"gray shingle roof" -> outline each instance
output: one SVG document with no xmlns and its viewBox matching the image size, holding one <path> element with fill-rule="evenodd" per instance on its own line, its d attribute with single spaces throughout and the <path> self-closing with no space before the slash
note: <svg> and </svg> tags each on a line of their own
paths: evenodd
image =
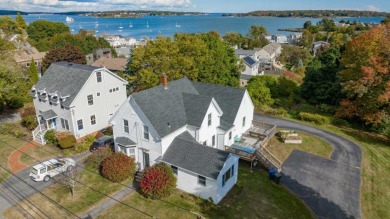
<svg viewBox="0 0 390 219">
<path fill-rule="evenodd" d="M 35 86 L 36 90 L 41 90 L 46 89 L 46 93 L 53 93 L 57 92 L 58 96 L 70 96 L 63 103 L 64 106 L 69 107 L 80 90 L 95 69 L 99 68 L 90 66 L 77 64 L 66 62 L 58 62 L 50 65 L 50 66 Z"/>
<path fill-rule="evenodd" d="M 220 121 L 220 126 L 218 126 L 218 128 L 224 131 L 227 131 L 233 127 L 235 126 L 232 124 L 230 124 L 226 122 L 223 120 Z"/>
<path fill-rule="evenodd" d="M 43 118 L 44 119 L 46 120 L 57 117 L 57 114 L 51 109 L 46 111 L 40 112 L 40 114 Z"/>
<path fill-rule="evenodd" d="M 221 120 L 224 120 L 226 123 L 233 124 L 245 93 L 245 89 L 233 87 L 210 84 L 198 82 L 194 82 L 192 83 L 198 92 L 202 95 L 207 95 L 213 97 L 216 101 L 221 109 L 223 113 Z"/>
<path fill-rule="evenodd" d="M 196 142 L 194 138 L 193 138 L 187 131 L 176 137 L 168 148 L 163 157 L 162 161 L 170 164 L 190 171 L 203 176 L 214 179 L 218 178 L 220 171 L 228 158 L 230 153 L 207 146 L 202 145 Z"/>
<path fill-rule="evenodd" d="M 241 77 L 239 77 L 243 80 L 248 80 L 253 77 L 255 76 L 253 75 L 251 75 L 241 74 Z"/>
<path fill-rule="evenodd" d="M 230 124 L 233 124 L 246 89 L 236 88 L 198 82 L 192 82 L 186 77 L 175 81 L 168 82 L 168 89 L 164 89 L 161 85 L 156 87 L 133 94 L 132 97 L 141 109 L 161 138 L 186 125 L 193 125 L 199 127 L 205 116 L 207 110 L 213 97 L 223 112 L 221 119 Z"/>
<path fill-rule="evenodd" d="M 183 101 L 187 119 L 187 124 L 192 125 L 198 127 L 200 127 L 203 120 L 204 119 L 209 106 L 210 106 L 212 99 L 212 97 L 201 95 L 183 93 Z"/>
<path fill-rule="evenodd" d="M 256 51 L 254 50 L 248 50 L 240 49 L 236 49 L 235 52 L 236 55 L 240 55 L 251 56 L 255 55 Z"/>
<path fill-rule="evenodd" d="M 134 145 L 135 147 L 136 143 L 134 141 L 126 137 L 116 137 L 115 140 L 115 142 L 123 146 L 130 146 Z"/>
</svg>

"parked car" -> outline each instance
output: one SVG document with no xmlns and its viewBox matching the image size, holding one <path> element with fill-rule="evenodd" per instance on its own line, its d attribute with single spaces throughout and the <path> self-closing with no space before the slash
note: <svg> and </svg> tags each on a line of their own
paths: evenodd
<svg viewBox="0 0 390 219">
<path fill-rule="evenodd" d="M 71 170 L 75 167 L 76 163 L 73 159 L 69 158 L 61 158 L 59 159 L 51 159 L 47 161 L 45 161 L 32 167 L 29 175 L 32 180 L 37 181 L 43 181 L 47 182 L 48 181 L 53 177 L 66 171 L 70 171 Z"/>
<path fill-rule="evenodd" d="M 90 147 L 90 151 L 92 152 L 96 150 L 100 149 L 106 146 L 108 146 L 112 148 L 114 147 L 114 141 L 113 137 L 109 136 L 102 136 L 94 141 L 93 143 Z"/>
</svg>

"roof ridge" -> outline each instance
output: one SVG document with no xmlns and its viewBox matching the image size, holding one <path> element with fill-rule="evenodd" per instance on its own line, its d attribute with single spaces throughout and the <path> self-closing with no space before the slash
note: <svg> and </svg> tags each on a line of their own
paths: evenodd
<svg viewBox="0 0 390 219">
<path fill-rule="evenodd" d="M 191 81 L 190 79 L 191 83 L 195 83 L 209 85 L 213 86 L 222 87 L 232 88 L 238 90 L 246 90 L 245 88 L 235 87 L 227 85 L 223 85 L 211 83 L 202 82 L 198 81 Z"/>
</svg>

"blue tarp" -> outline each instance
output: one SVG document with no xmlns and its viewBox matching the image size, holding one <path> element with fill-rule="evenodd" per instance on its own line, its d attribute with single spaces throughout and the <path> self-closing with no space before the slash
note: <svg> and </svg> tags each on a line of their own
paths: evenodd
<svg viewBox="0 0 390 219">
<path fill-rule="evenodd" d="M 254 153 L 255 151 L 255 149 L 243 147 L 233 144 L 231 147 L 236 149 L 244 151 L 250 153 Z"/>
</svg>

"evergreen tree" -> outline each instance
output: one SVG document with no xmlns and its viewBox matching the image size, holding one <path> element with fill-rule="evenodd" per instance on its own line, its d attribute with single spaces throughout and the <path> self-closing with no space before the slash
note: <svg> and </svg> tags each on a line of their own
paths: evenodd
<svg viewBox="0 0 390 219">
<path fill-rule="evenodd" d="M 20 13 L 18 12 L 16 17 L 15 19 L 19 26 L 20 27 L 24 29 L 26 29 L 27 25 L 24 19 Z"/>
<path fill-rule="evenodd" d="M 34 58 L 33 60 L 32 58 L 31 63 L 28 69 L 27 74 L 30 80 L 32 85 L 36 84 L 37 83 L 39 79 L 38 70 L 35 64 Z"/>
</svg>

